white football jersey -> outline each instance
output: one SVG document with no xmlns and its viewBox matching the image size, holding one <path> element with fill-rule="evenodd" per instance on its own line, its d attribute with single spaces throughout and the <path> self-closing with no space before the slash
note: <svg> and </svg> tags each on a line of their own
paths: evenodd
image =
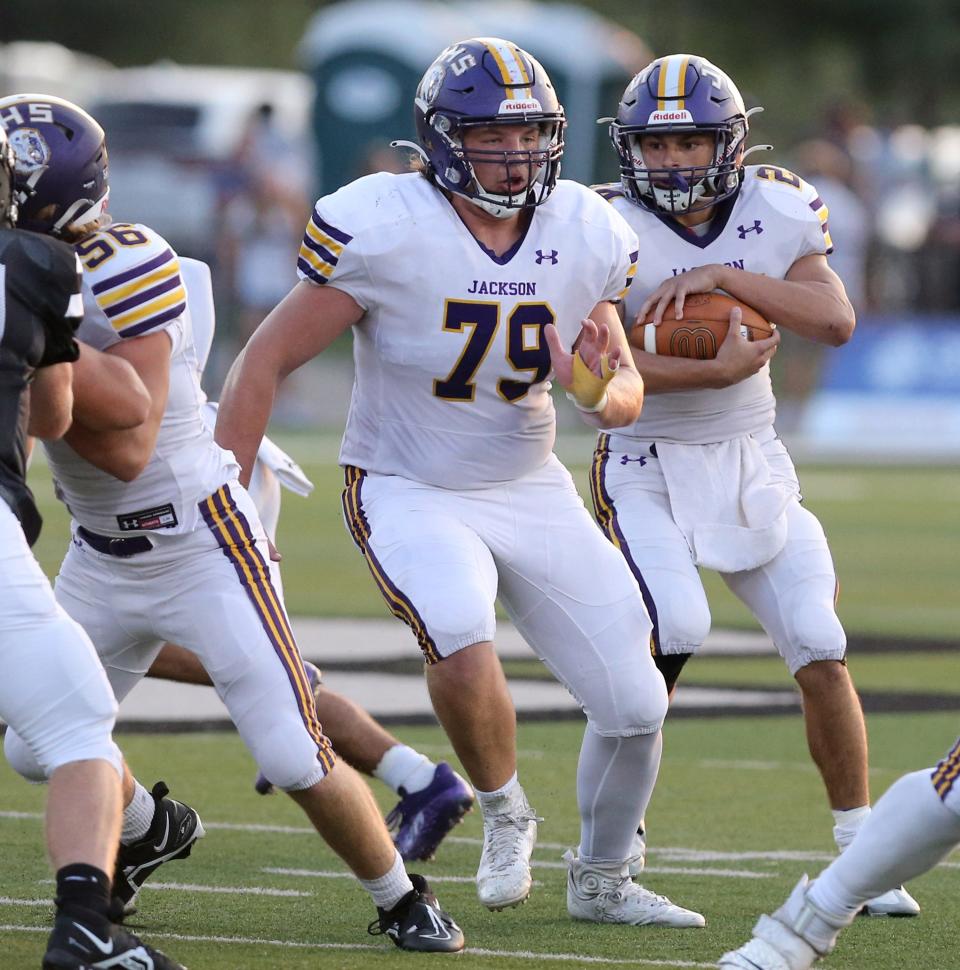
<svg viewBox="0 0 960 970">
<path fill-rule="evenodd" d="M 479 488 L 515 479 L 544 464 L 552 450 L 556 418 L 549 393 L 550 355 L 543 333 L 546 323 L 555 323 L 566 346 L 571 347 L 585 318 L 599 302 L 622 299 L 635 271 L 636 239 L 626 223 L 599 196 L 577 183 L 561 180 L 547 202 L 535 209 L 526 234 L 501 257 L 484 248 L 465 226 L 446 197 L 419 174 L 367 176 L 318 201 L 306 231 L 298 262 L 300 279 L 346 291 L 366 312 L 354 329 L 355 382 L 339 461 L 376 473 L 397 475 L 451 489 Z"/>
<path fill-rule="evenodd" d="M 660 216 L 626 199 L 618 185 L 604 186 L 599 189 L 636 232 L 639 240 L 639 256 L 636 277 L 625 302 L 626 324 L 629 328 L 646 298 L 666 279 L 702 265 L 719 263 L 781 280 L 799 258 L 813 253 L 828 254 L 832 249 L 827 220 L 828 209 L 813 187 L 789 171 L 773 166 L 746 166 L 743 184 L 736 196 L 719 204 L 706 232 L 701 236 L 666 215 Z M 760 372 L 728 388 L 684 390 L 646 395 L 640 419 L 630 427 L 617 430 L 612 447 L 630 449 L 622 437 L 700 444 L 726 440 L 758 431 L 774 422 L 775 402 L 767 364 Z"/>
<path fill-rule="evenodd" d="M 57 488 L 75 520 L 91 531 L 111 536 L 160 529 L 171 533 L 190 532 L 198 521 L 197 503 L 237 475 L 238 467 L 231 453 L 217 447 L 200 411 L 205 398 L 201 388 L 186 291 L 181 277 L 178 257 L 162 237 L 146 226 L 114 223 L 75 245 L 83 265 L 85 314 L 77 335 L 80 340 L 101 350 L 143 334 L 166 331 L 172 342 L 168 398 L 154 451 L 143 473 L 127 484 L 91 465 L 63 441 L 44 442 Z"/>
</svg>

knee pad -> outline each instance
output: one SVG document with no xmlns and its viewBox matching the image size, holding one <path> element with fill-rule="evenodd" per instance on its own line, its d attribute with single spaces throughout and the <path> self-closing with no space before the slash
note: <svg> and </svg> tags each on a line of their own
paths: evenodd
<svg viewBox="0 0 960 970">
<path fill-rule="evenodd" d="M 654 661 L 663 676 L 668 694 L 672 691 L 684 666 L 691 657 L 691 653 L 682 653 L 678 654 L 658 654 L 654 656 Z"/>
<path fill-rule="evenodd" d="M 4 754 L 11 767 L 26 780 L 33 783 L 45 783 L 48 777 L 28 746 L 12 729 L 8 728 L 4 738 Z"/>
<path fill-rule="evenodd" d="M 326 769 L 318 759 L 318 746 L 302 724 L 294 725 L 287 721 L 264 734 L 251 749 L 258 766 L 265 777 L 278 788 L 284 791 L 295 791 L 309 788 L 324 777 Z"/>
<path fill-rule="evenodd" d="M 711 616 L 706 598 L 700 589 L 700 595 L 695 595 L 656 597 L 656 637 L 658 650 L 666 654 L 682 654 L 691 655 L 701 646 L 711 629 Z M 690 592 L 689 587 L 683 592 Z"/>
<path fill-rule="evenodd" d="M 656 733 L 662 725 L 668 709 L 668 698 L 663 678 L 658 673 L 648 654 L 636 676 L 627 676 L 625 671 L 616 671 L 611 679 L 611 691 L 609 702 L 586 710 L 588 720 L 595 731 L 603 737 L 629 737 Z"/>
</svg>

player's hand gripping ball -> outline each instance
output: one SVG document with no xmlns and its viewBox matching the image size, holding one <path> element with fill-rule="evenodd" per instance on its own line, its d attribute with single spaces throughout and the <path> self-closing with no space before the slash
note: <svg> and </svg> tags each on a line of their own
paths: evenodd
<svg viewBox="0 0 960 970">
<path fill-rule="evenodd" d="M 654 312 L 650 311 L 644 321 L 633 327 L 629 335 L 630 343 L 639 349 L 652 354 L 706 360 L 714 359 L 720 346 L 727 334 L 731 309 L 738 306 L 742 313 L 741 334 L 749 341 L 763 339 L 773 334 L 774 326 L 753 308 L 721 292 L 686 295 L 682 318 L 678 321 L 675 316 L 675 306 L 672 301 L 664 312 L 660 326 L 653 325 Z"/>
</svg>

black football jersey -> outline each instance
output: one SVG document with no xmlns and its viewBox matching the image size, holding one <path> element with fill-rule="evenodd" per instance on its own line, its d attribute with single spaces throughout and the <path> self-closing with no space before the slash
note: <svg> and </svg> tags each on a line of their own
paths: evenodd
<svg viewBox="0 0 960 970">
<path fill-rule="evenodd" d="M 25 393 L 36 368 L 77 359 L 78 351 L 73 335 L 82 317 L 81 268 L 72 247 L 50 237 L 20 230 L 0 229 L 0 496 L 18 516 L 30 545 L 36 541 L 42 522 L 32 495 L 26 483 L 26 446 L 29 396 Z"/>
</svg>

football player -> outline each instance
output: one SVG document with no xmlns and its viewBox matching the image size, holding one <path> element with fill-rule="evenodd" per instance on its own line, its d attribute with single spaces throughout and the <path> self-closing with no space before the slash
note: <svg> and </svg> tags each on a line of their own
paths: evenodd
<svg viewBox="0 0 960 970">
<path fill-rule="evenodd" d="M 808 970 L 819 958 L 833 951 L 839 932 L 851 923 L 867 901 L 931 869 L 960 843 L 960 739 L 937 766 L 903 776 L 884 793 L 846 851 L 833 861 L 812 883 L 804 875 L 785 903 L 771 916 L 761 916 L 748 943 L 722 957 L 718 966 L 732 970 Z"/>
<path fill-rule="evenodd" d="M 386 819 L 396 846 L 405 861 L 432 859 L 441 841 L 472 807 L 474 797 L 469 785 L 445 762 L 436 763 L 391 735 L 360 706 L 323 685 L 321 672 L 313 663 L 303 661 L 311 685 L 318 716 L 337 753 L 356 769 L 380 779 L 401 797 Z M 297 463 L 266 436 L 260 446 L 248 489 L 269 540 L 275 542 L 281 506 L 281 486 L 306 497 L 314 487 Z M 209 267 L 201 261 L 181 257 L 181 270 L 191 305 L 191 319 L 198 360 L 198 373 L 203 373 L 214 337 L 215 315 Z M 165 644 L 146 676 L 201 685 L 213 684 L 196 655 L 178 645 Z M 261 772 L 253 783 L 256 791 L 263 795 L 276 790 Z M 272 556 L 269 565 L 274 587 L 283 591 L 278 560 Z M 204 402 L 203 417 L 212 431 L 216 415 L 216 404 Z"/>
<path fill-rule="evenodd" d="M 703 918 L 631 883 L 626 870 L 634 830 L 651 793 L 659 759 L 666 693 L 645 644 L 651 624 L 628 568 L 597 530 L 552 447 L 556 425 L 549 380 L 554 374 L 589 423 L 602 427 L 632 422 L 642 406 L 642 383 L 629 356 L 616 308 L 635 271 L 635 238 L 623 220 L 588 189 L 558 179 L 565 118 L 549 78 L 535 59 L 506 39 L 476 38 L 451 45 L 427 68 L 414 99 L 418 171 L 369 175 L 318 201 L 307 225 L 298 263 L 300 281 L 257 330 L 229 373 L 220 404 L 216 435 L 249 476 L 279 382 L 352 328 L 356 379 L 339 459 L 345 470 L 345 521 L 391 611 L 411 627 L 421 647 L 433 706 L 474 786 L 484 817 L 484 844 L 477 876 L 478 899 L 493 911 L 520 904 L 531 891 L 530 859 L 539 821 L 516 775 L 515 711 L 493 646 L 496 597 L 549 669 L 582 704 L 588 719 L 576 783 L 582 821 L 579 852 L 569 856 L 568 911 L 576 918 L 601 922 L 703 926 Z"/>
<path fill-rule="evenodd" d="M 84 342 L 132 364 L 149 393 L 149 413 L 143 424 L 123 430 L 113 429 L 116 388 L 95 383 L 77 390 L 73 424 L 62 441 L 45 443 L 52 474 L 73 518 L 73 536 L 54 588 L 58 603 L 91 635 L 117 698 L 122 699 L 146 672 L 165 641 L 179 642 L 201 658 L 242 737 L 264 774 L 302 807 L 318 831 L 361 881 L 379 911 L 378 928 L 404 950 L 461 950 L 463 933 L 440 908 L 422 877 L 409 877 L 366 785 L 347 764 L 337 761 L 316 717 L 311 691 L 280 597 L 270 578 L 266 537 L 249 494 L 238 484 L 235 457 L 217 446 L 204 421 L 189 303 L 175 251 L 147 225 L 112 222 L 106 211 L 108 192 L 105 134 L 96 121 L 72 103 L 42 95 L 16 95 L 0 100 L 0 119 L 17 152 L 17 186 L 24 226 L 72 242 L 83 266 L 87 313 L 78 335 Z M 126 846 L 119 858 L 114 889 L 130 895 L 159 863 L 182 854 L 203 831 L 195 812 L 168 798 L 161 783 L 150 794 L 137 785 L 124 813 L 124 830 L 136 823 L 147 835 Z M 43 767 L 15 732 L 6 733 L 6 753 L 13 767 L 29 777 L 44 777 Z M 150 826 L 164 801 L 172 806 L 155 838 Z"/>
<path fill-rule="evenodd" d="M 697 567 L 715 569 L 763 625 L 800 687 L 810 753 L 822 776 L 835 821 L 834 836 L 842 852 L 869 813 L 866 733 L 860 704 L 845 663 L 846 638 L 833 606 L 838 582 L 824 532 L 815 516 L 803 507 L 794 466 L 774 427 L 775 403 L 768 369 L 781 333 L 749 343 L 740 332 L 740 311 L 733 309 L 727 337 L 712 361 L 661 356 L 634 349 L 633 355 L 648 390 L 640 420 L 600 436 L 591 474 L 597 519 L 628 562 L 653 619 L 652 651 L 671 693 L 683 667 L 708 634 L 711 616 Z M 850 340 L 856 321 L 842 284 L 826 261 L 831 248 L 826 206 L 814 187 L 777 165 L 745 165 L 748 127 L 749 115 L 737 88 L 724 72 L 699 55 L 675 54 L 655 59 L 627 86 L 609 130 L 620 161 L 621 183 L 599 188 L 639 236 L 638 271 L 624 308 L 628 327 L 653 311 L 657 323 L 669 312 L 680 316 L 686 296 L 721 289 L 797 336 L 836 347 Z M 868 903 L 869 912 L 913 916 L 919 908 L 904 890 L 896 890 Z"/>
<path fill-rule="evenodd" d="M 41 520 L 26 480 L 27 433 L 51 440 L 61 437 L 70 425 L 73 401 L 72 364 L 80 354 L 73 335 L 83 315 L 79 261 L 68 245 L 49 238 L 15 230 L 14 155 L 4 131 L 0 127 L 0 360 L 4 377 L 0 386 L 0 616 L 0 716 L 19 734 L 50 782 L 46 810 L 47 850 L 56 873 L 56 917 L 43 962 L 44 969 L 116 966 L 127 960 L 159 970 L 183 970 L 180 965 L 109 922 L 110 880 L 120 831 L 122 756 L 111 737 L 117 706 L 93 646 L 84 631 L 59 606 L 30 548 L 40 534 Z"/>
</svg>

